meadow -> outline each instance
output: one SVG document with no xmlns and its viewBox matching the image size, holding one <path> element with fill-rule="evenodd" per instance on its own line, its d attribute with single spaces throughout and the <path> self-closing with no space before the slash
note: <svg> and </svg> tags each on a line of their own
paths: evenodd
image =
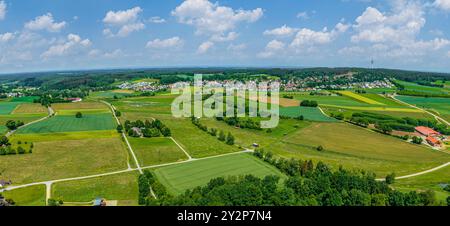
<svg viewBox="0 0 450 226">
<path fill-rule="evenodd" d="M 343 95 L 354 99 L 358 101 L 372 105 L 384 105 L 384 104 L 370 98 L 363 96 L 351 91 L 339 91 L 337 92 Z"/>
<path fill-rule="evenodd" d="M 47 108 L 46 108 L 40 104 L 34 103 L 23 103 L 19 105 L 13 110 L 12 114 L 38 114 L 42 113 L 45 114 L 48 112 Z"/>
<path fill-rule="evenodd" d="M 219 177 L 237 176 L 251 174 L 261 178 L 267 175 L 275 175 L 285 179 L 285 176 L 274 167 L 252 156 L 251 154 L 243 153 L 206 159 L 180 164 L 163 167 L 155 169 L 154 172 L 158 179 L 168 190 L 171 194 L 181 194 L 187 189 L 192 189 L 198 186 L 206 185 L 211 179 Z"/>
<path fill-rule="evenodd" d="M 76 118 L 75 115 L 60 115 L 54 116 L 46 120 L 35 123 L 28 126 L 17 131 L 18 134 L 43 133 L 71 132 L 76 131 L 83 131 L 106 130 L 111 130 L 115 129 L 117 125 L 113 118 L 111 114 L 106 113 L 104 114 L 84 114 L 82 118 Z"/>
<path fill-rule="evenodd" d="M 140 165 L 143 166 L 157 165 L 158 164 L 174 162 L 185 160 L 189 159 L 180 148 L 169 138 L 162 137 L 150 138 L 135 138 L 129 137 L 128 139 L 133 149 L 137 156 Z"/>
<path fill-rule="evenodd" d="M 33 154 L 0 156 L 1 168 L 5 170 L 2 175 L 3 178 L 11 179 L 15 185 L 49 180 L 96 174 L 126 169 L 127 167 L 127 152 L 121 140 L 117 134 L 113 137 L 109 138 L 93 138 L 92 133 L 90 138 L 86 139 L 68 140 L 57 138 L 53 139 L 51 134 L 44 138 L 43 136 L 25 135 L 14 135 L 11 140 L 11 143 L 17 143 L 19 140 L 23 142 L 34 143 Z"/>
<path fill-rule="evenodd" d="M 45 185 L 37 185 L 33 186 L 17 189 L 11 191 L 7 191 L 3 192 L 3 194 L 6 198 L 15 200 L 14 201 L 16 206 L 45 206 L 46 204 L 46 189 Z"/>
<path fill-rule="evenodd" d="M 52 197 L 58 199 L 62 199 L 70 205 L 70 202 L 90 202 L 97 198 L 104 198 L 107 200 L 117 200 L 119 205 L 137 205 L 138 191 L 138 185 L 137 180 L 138 176 L 138 172 L 128 172 L 130 173 L 125 173 L 95 178 L 73 181 L 60 182 L 52 185 Z"/>
<path fill-rule="evenodd" d="M 0 115 L 8 115 L 12 113 L 17 106 L 21 104 L 21 102 L 0 102 Z"/>
<path fill-rule="evenodd" d="M 315 121 L 322 122 L 335 122 L 339 121 L 335 119 L 327 116 L 322 113 L 319 108 L 309 107 L 285 107 L 281 108 L 280 109 L 280 115 L 289 117 L 294 118 L 301 116 L 303 116 L 305 120 Z"/>
<path fill-rule="evenodd" d="M 417 92 L 433 94 L 449 94 L 450 91 L 444 88 L 427 86 L 420 85 L 415 83 L 397 80 L 396 81 L 396 82 L 404 86 L 406 90 L 416 91 Z"/>
<path fill-rule="evenodd" d="M 317 101 L 319 105 L 329 105 L 350 106 L 360 106 L 364 107 L 366 106 L 370 106 L 370 104 L 368 104 L 358 101 L 346 96 L 340 96 L 334 95 L 336 96 L 314 95 L 306 95 L 308 94 L 302 95 L 297 94 L 293 96 L 295 97 L 294 98 L 298 100 L 308 100 Z"/>
<path fill-rule="evenodd" d="M 341 123 L 314 123 L 309 126 L 287 136 L 278 143 L 273 143 L 269 148 L 265 148 L 266 151 L 271 151 L 281 156 L 288 158 L 298 158 L 307 160 L 311 159 L 315 161 L 323 161 L 337 168 L 341 165 L 347 168 L 353 168 L 362 169 L 374 172 L 381 178 L 394 171 L 398 176 L 429 169 L 450 161 L 450 155 L 432 150 L 424 146 L 414 145 L 393 137 L 388 136 L 352 125 Z M 322 146 L 325 151 L 316 151 L 317 146 Z"/>
<path fill-rule="evenodd" d="M 450 196 L 450 192 L 443 190 L 443 187 L 450 184 L 450 166 L 446 167 L 433 172 L 415 177 L 397 180 L 395 182 L 393 185 L 394 188 L 403 191 L 409 191 L 413 190 L 418 191 L 433 190 L 436 194 L 437 200 L 445 201 L 446 197 Z"/>
</svg>

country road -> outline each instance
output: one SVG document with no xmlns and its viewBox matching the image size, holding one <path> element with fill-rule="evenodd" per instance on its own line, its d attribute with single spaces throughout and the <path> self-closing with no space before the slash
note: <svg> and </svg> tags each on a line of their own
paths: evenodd
<svg viewBox="0 0 450 226">
<path fill-rule="evenodd" d="M 18 130 L 20 129 L 28 126 L 39 122 L 47 119 L 53 115 L 54 113 L 54 111 L 49 105 L 48 110 L 48 115 L 44 117 L 28 123 L 15 129 L 15 130 L 10 131 L 6 134 L 5 135 L 6 137 L 10 137 L 12 135 Z"/>
</svg>

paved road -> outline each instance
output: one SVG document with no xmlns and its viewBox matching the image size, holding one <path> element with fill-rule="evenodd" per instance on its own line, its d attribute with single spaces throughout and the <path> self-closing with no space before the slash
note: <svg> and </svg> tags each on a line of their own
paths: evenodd
<svg viewBox="0 0 450 226">
<path fill-rule="evenodd" d="M 437 167 L 431 169 L 416 173 L 408 175 L 398 177 L 394 178 L 397 180 L 409 178 L 418 176 L 433 172 L 448 166 L 450 165 L 450 162 L 449 162 L 447 163 L 446 163 Z M 382 178 L 376 180 L 380 181 L 384 181 L 386 179 L 380 179 Z"/>
</svg>

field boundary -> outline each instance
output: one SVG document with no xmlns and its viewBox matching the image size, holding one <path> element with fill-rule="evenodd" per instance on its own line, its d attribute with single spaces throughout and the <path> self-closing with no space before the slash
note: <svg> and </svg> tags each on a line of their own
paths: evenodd
<svg viewBox="0 0 450 226">
<path fill-rule="evenodd" d="M 17 128 L 14 130 L 10 131 L 4 136 L 9 137 L 12 135 L 17 131 L 20 129 L 28 126 L 39 122 L 47 119 L 57 114 L 55 112 L 50 106 L 46 109 L 48 109 L 48 115 L 44 117 L 34 121 L 28 123 L 22 126 Z"/>
<path fill-rule="evenodd" d="M 444 119 L 439 116 L 436 115 L 425 109 L 423 109 L 414 105 L 404 102 L 398 99 L 397 99 L 394 95 L 390 97 L 392 98 L 396 101 L 403 104 L 407 105 L 416 109 L 422 110 L 423 111 L 431 115 L 442 122 L 443 122 L 449 126 L 450 126 L 450 123 Z"/>
</svg>

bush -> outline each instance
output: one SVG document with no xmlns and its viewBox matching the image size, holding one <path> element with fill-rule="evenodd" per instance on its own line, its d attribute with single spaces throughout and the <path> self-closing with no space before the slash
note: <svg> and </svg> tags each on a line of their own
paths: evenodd
<svg viewBox="0 0 450 226">
<path fill-rule="evenodd" d="M 316 101 L 305 100 L 301 102 L 300 105 L 300 106 L 307 107 L 318 107 L 318 102 Z"/>
<path fill-rule="evenodd" d="M 322 147 L 321 145 L 317 147 L 316 150 L 320 152 L 324 151 L 323 145 Z"/>
<path fill-rule="evenodd" d="M 83 116 L 81 112 L 77 112 L 75 116 L 77 118 L 82 118 Z"/>
<path fill-rule="evenodd" d="M 393 184 L 395 181 L 395 173 L 390 173 L 392 174 L 388 174 L 385 179 L 385 182 L 388 184 Z"/>
</svg>

